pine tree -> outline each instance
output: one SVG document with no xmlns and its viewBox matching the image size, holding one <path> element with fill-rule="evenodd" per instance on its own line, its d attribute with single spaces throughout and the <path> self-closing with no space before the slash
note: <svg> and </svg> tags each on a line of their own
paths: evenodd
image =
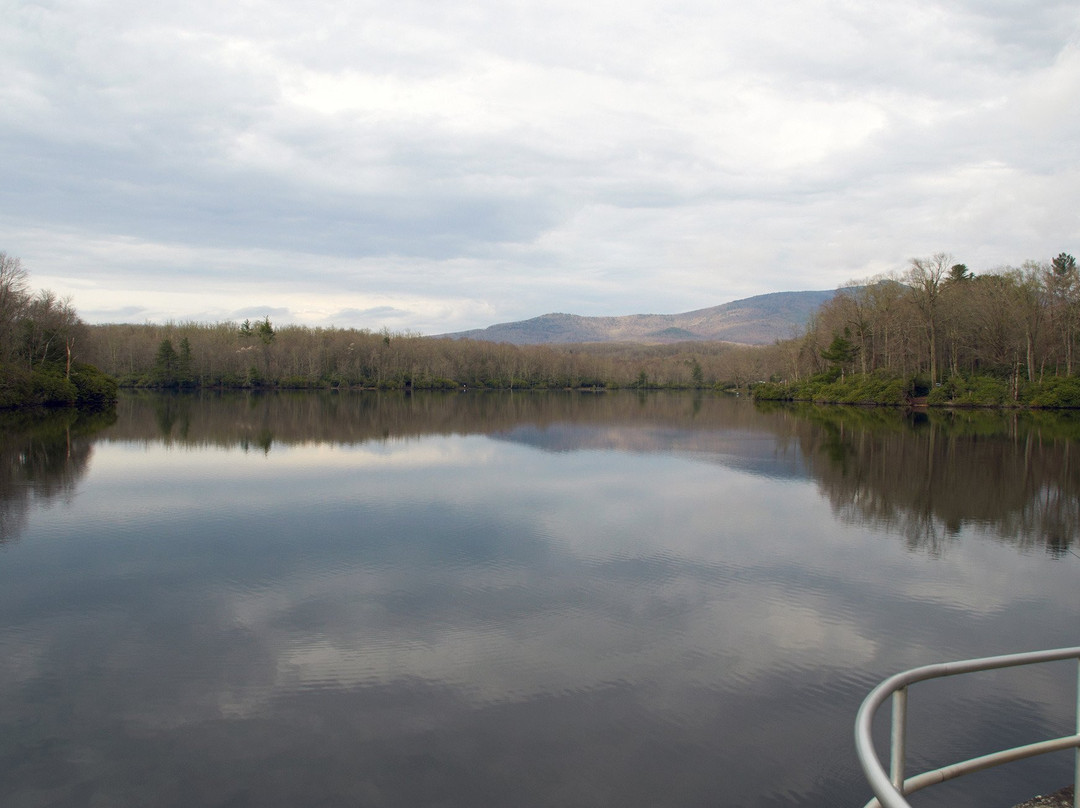
<svg viewBox="0 0 1080 808">
<path fill-rule="evenodd" d="M 164 338 L 160 344 L 156 355 L 154 373 L 154 380 L 157 385 L 165 387 L 177 386 L 178 355 L 170 339 Z"/>
</svg>

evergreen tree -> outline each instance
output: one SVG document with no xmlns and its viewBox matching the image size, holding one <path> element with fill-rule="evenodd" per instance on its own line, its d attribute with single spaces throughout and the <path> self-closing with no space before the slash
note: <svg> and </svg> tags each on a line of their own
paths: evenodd
<svg viewBox="0 0 1080 808">
<path fill-rule="evenodd" d="M 258 335 L 264 344 L 270 344 L 273 340 L 275 336 L 275 332 L 270 321 L 268 315 L 263 322 L 259 323 L 256 329 Z"/>
<path fill-rule="evenodd" d="M 175 386 L 178 381 L 177 377 L 179 361 L 177 353 L 170 339 L 166 338 L 160 342 L 156 355 L 154 373 L 154 380 L 157 385 L 166 387 Z"/>
<path fill-rule="evenodd" d="M 1076 261 L 1075 257 L 1068 253 L 1062 252 L 1052 260 L 1052 268 L 1055 274 L 1062 276 L 1070 275 L 1076 273 Z"/>
<path fill-rule="evenodd" d="M 691 378 L 693 387 L 699 389 L 704 387 L 704 376 L 702 367 L 696 358 L 693 358 L 691 362 Z"/>
<path fill-rule="evenodd" d="M 841 370 L 841 379 L 844 378 L 847 367 L 853 364 L 859 353 L 859 347 L 853 344 L 850 339 L 850 330 L 846 327 L 843 335 L 836 333 L 829 347 L 821 351 L 821 357 Z"/>
<path fill-rule="evenodd" d="M 178 381 L 181 386 L 193 386 L 196 381 L 192 366 L 192 358 L 190 342 L 187 337 L 183 337 L 179 344 L 180 348 L 177 363 L 177 377 Z"/>
</svg>

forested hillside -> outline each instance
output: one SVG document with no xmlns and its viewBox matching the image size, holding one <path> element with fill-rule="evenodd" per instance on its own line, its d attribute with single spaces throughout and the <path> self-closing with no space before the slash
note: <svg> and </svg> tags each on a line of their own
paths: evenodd
<svg viewBox="0 0 1080 808">
<path fill-rule="evenodd" d="M 977 275 L 945 254 L 912 260 L 906 271 L 850 283 L 821 305 L 800 336 L 764 346 L 741 346 L 723 342 L 689 341 L 655 345 L 616 343 L 524 345 L 347 329 L 276 326 L 267 318 L 254 322 L 84 325 L 70 304 L 45 291 L 31 296 L 21 263 L 4 255 L 0 287 L 0 353 L 5 397 L 34 391 L 38 397 L 71 398 L 80 379 L 90 378 L 87 362 L 131 386 L 167 388 L 245 387 L 266 388 L 344 387 L 389 389 L 534 388 L 752 388 L 759 398 L 902 404 L 925 397 L 930 404 L 1080 406 L 1080 281 L 1074 257 L 1064 252 L 1050 261 L 1007 267 Z"/>
<path fill-rule="evenodd" d="M 850 401 L 881 400 L 884 387 L 892 387 L 886 398 L 927 395 L 930 403 L 1002 404 L 1011 402 L 1080 406 L 1076 381 L 1080 327 L 1080 286 L 1075 257 L 1063 252 L 1049 262 L 1029 261 L 1019 268 L 1007 267 L 978 276 L 946 254 L 913 260 L 905 273 L 857 282 L 821 307 L 802 339 L 786 343 L 787 367 L 774 368 L 770 378 L 784 384 L 757 391 L 760 396 Z"/>
</svg>

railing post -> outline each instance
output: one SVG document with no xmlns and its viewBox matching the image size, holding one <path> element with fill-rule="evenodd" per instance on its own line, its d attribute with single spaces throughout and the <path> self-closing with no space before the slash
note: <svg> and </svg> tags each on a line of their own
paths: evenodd
<svg viewBox="0 0 1080 808">
<path fill-rule="evenodd" d="M 867 808 L 911 808 L 905 797 L 919 790 L 963 775 L 1038 755 L 1074 749 L 1074 808 L 1080 808 L 1080 646 L 927 665 L 901 672 L 886 679 L 871 691 L 860 706 L 856 719 L 855 745 L 858 758 L 876 797 L 867 804 Z M 1076 730 L 1074 734 L 1014 747 L 923 772 L 911 778 L 906 778 L 906 722 L 908 691 L 910 684 L 930 679 L 1068 659 L 1077 661 Z M 873 728 L 875 714 L 891 697 L 892 701 L 892 717 L 889 774 L 875 751 Z"/>
<path fill-rule="evenodd" d="M 1080 808 L 1080 745 L 1074 749 L 1074 797 L 1073 804 L 1074 808 Z M 1080 736 L 1080 657 L 1077 660 L 1077 689 L 1076 712 L 1076 733 Z"/>
<path fill-rule="evenodd" d="M 906 755 L 906 724 L 907 698 L 908 688 L 905 686 L 894 692 L 892 699 L 890 775 L 892 784 L 900 794 L 904 794 L 905 767 Z"/>
</svg>

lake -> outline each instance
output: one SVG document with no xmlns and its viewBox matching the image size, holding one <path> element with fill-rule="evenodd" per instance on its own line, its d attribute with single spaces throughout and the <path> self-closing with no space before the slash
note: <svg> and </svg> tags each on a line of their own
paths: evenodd
<svg viewBox="0 0 1080 808">
<path fill-rule="evenodd" d="M 8 415 L 0 439 L 0 806 L 620 806 L 861 806 L 870 796 L 854 755 L 853 726 L 858 704 L 880 679 L 908 667 L 946 660 L 1080 644 L 1080 424 L 1077 414 L 907 413 L 889 410 L 760 407 L 745 399 L 696 393 L 512 393 L 393 394 L 323 392 L 292 394 L 124 395 L 114 416 L 84 420 L 62 412 L 40 423 Z M 910 771 L 1075 730 L 1076 666 L 1058 664 L 917 685 L 911 693 Z M 1070 752 L 947 783 L 911 799 L 917 805 L 1004 807 L 1072 782 Z"/>
</svg>

